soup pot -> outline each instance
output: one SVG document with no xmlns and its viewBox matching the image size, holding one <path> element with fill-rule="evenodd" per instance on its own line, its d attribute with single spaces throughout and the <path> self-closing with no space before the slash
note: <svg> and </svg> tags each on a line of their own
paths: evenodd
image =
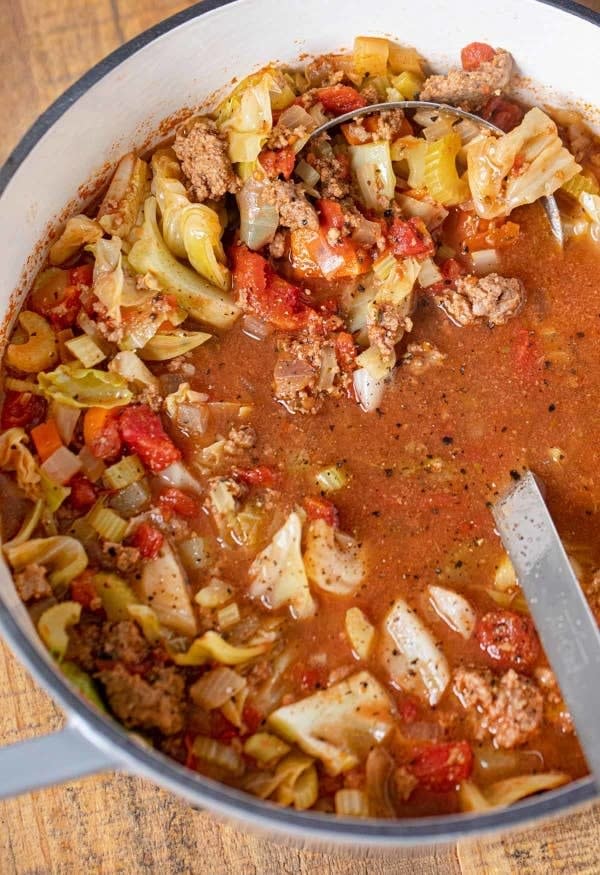
<svg viewBox="0 0 600 875">
<path fill-rule="evenodd" d="M 44 258 L 48 236 L 68 204 L 71 210 L 84 206 L 94 188 L 88 183 L 106 176 L 119 155 L 157 140 L 168 132 L 168 121 L 182 108 L 200 104 L 228 83 L 271 61 L 293 62 L 302 53 L 315 54 L 351 46 L 355 34 L 387 34 L 415 47 L 442 71 L 458 58 L 461 46 L 478 39 L 512 50 L 522 74 L 521 86 L 537 102 L 578 107 L 591 121 L 600 103 L 600 83 L 593 65 L 597 56 L 600 16 L 573 3 L 532 0 L 497 0 L 493 4 L 462 0 L 449 4 L 443 0 L 377 0 L 373 4 L 357 0 L 236 0 L 205 0 L 130 41 L 95 67 L 53 104 L 22 139 L 0 174 L 0 237 L 5 243 L 0 269 L 0 316 L 7 332 L 32 276 Z M 66 713 L 66 726 L 57 733 L 0 749 L 0 795 L 8 796 L 103 770 L 118 770 L 143 776 L 216 813 L 297 841 L 382 848 L 447 842 L 495 829 L 512 829 L 534 819 L 556 814 L 593 799 L 597 791 L 588 777 L 506 809 L 475 815 L 456 815 L 393 821 L 348 819 L 280 808 L 184 769 L 127 732 L 81 699 L 55 669 L 18 597 L 6 565 L 0 559 L 0 632 L 20 659 Z"/>
</svg>

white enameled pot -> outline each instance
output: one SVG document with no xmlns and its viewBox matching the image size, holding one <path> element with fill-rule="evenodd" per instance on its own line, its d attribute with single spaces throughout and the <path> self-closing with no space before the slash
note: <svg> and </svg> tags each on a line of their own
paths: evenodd
<svg viewBox="0 0 600 875">
<path fill-rule="evenodd" d="M 9 327 L 31 277 L 45 255 L 44 242 L 68 203 L 73 209 L 85 203 L 87 182 L 104 176 L 121 153 L 149 144 L 162 121 L 184 107 L 198 105 L 232 81 L 273 60 L 291 62 L 303 53 L 315 54 L 351 46 L 356 34 L 389 35 L 416 47 L 440 69 L 447 68 L 465 44 L 476 39 L 509 49 L 516 58 L 525 90 L 532 90 L 536 101 L 553 105 L 575 105 L 598 127 L 600 91 L 597 63 L 600 46 L 600 16 L 570 2 L 530 0 L 419 0 L 418 4 L 407 0 L 205 0 L 132 40 L 95 67 L 53 104 L 27 133 L 0 173 L 0 237 L 2 241 L 0 322 Z M 597 794 L 591 780 L 587 778 L 503 810 L 479 815 L 458 815 L 395 821 L 353 820 L 279 808 L 192 773 L 133 738 L 116 724 L 87 705 L 69 688 L 48 657 L 14 589 L 8 570 L 0 559 L 0 632 L 21 660 L 67 714 L 66 728 L 55 734 L 0 749 L 0 796 L 6 796 L 104 770 L 119 770 L 147 777 L 198 805 L 298 843 L 388 849 L 448 842 L 494 829 L 510 829 L 590 801 Z"/>
</svg>

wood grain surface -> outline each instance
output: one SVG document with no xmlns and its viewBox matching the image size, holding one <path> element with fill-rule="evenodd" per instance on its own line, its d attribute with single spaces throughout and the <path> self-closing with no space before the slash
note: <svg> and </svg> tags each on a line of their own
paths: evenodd
<svg viewBox="0 0 600 875">
<path fill-rule="evenodd" d="M 417 860 L 399 853 L 392 858 L 359 860 L 344 854 L 328 855 L 286 847 L 220 823 L 209 814 L 192 810 L 187 804 L 142 779 L 107 774 L 0 803 L 0 875 L 69 875 L 73 873 L 126 873 L 196 873 L 202 875 L 412 875 L 419 873 L 478 873 L 538 875 L 542 873 L 600 873 L 600 805 L 515 835 L 461 843 L 455 848 L 423 853 Z M 0 0 L 0 161 L 4 159 L 37 115 L 82 73 L 118 45 L 158 21 L 192 4 L 171 0 Z M 0 644 L 0 745 L 58 729 L 62 720 L 60 712 L 7 651 Z M 588 4 L 600 11 L 600 0 L 588 0 Z"/>
</svg>

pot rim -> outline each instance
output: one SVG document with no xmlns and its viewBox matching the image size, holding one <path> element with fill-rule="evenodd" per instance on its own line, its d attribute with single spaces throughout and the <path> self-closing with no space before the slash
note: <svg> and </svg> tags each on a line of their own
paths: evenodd
<svg viewBox="0 0 600 875">
<path fill-rule="evenodd" d="M 38 649 L 13 615 L 4 594 L 0 591 L 0 627 L 7 642 L 32 675 L 76 723 L 79 730 L 93 746 L 110 754 L 124 771 L 153 779 L 157 783 L 222 815 L 247 822 L 263 830 L 273 830 L 297 838 L 386 847 L 415 845 L 454 841 L 487 832 L 523 827 L 535 820 L 556 815 L 589 802 L 598 796 L 595 785 L 589 776 L 509 807 L 480 814 L 457 814 L 393 820 L 371 819 L 360 820 L 283 808 L 192 772 L 154 749 L 134 741 L 116 721 L 104 716 L 78 695 Z M 0 169 L 0 197 L 18 169 L 44 135 L 79 98 L 126 59 L 167 32 L 208 12 L 228 6 L 238 0 L 203 0 L 160 22 L 119 47 L 85 73 L 47 108 L 26 132 Z M 600 14 L 571 0 L 535 0 L 540 3 L 583 19 L 600 28 Z"/>
</svg>

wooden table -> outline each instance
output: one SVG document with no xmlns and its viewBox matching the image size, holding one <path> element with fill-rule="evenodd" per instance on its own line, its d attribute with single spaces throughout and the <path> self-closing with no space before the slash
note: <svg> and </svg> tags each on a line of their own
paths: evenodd
<svg viewBox="0 0 600 875">
<path fill-rule="evenodd" d="M 402 875 L 406 873 L 535 873 L 596 873 L 600 871 L 600 805 L 515 836 L 459 844 L 455 849 L 439 851 L 414 862 L 399 854 L 395 860 L 361 862 L 344 855 L 331 856 L 286 848 L 216 822 L 209 814 L 197 812 L 173 796 L 138 778 L 106 775 L 35 793 L 0 804 L 0 875 L 37 875 L 81 873 L 197 873 L 201 875 L 350 875 Z M 0 161 L 4 158 L 40 111 L 97 60 L 150 25 L 191 4 L 169 0 L 0 0 L 0 27 L 3 49 L 0 59 L 0 103 L 2 123 L 0 134 Z M 4 647 L 0 648 L 0 745 L 54 730 L 61 724 L 61 714 Z M 600 10 L 600 0 L 588 0 L 588 4 Z"/>
</svg>

